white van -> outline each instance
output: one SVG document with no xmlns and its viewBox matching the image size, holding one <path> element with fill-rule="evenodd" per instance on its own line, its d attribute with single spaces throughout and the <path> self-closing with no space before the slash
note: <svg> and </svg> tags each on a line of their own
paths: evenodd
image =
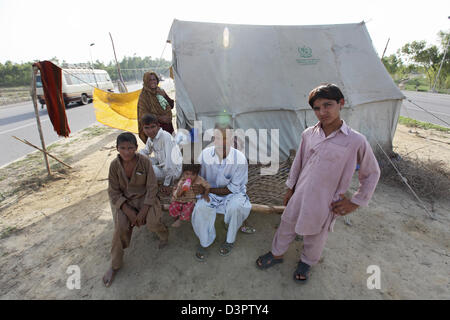
<svg viewBox="0 0 450 320">
<path fill-rule="evenodd" d="M 113 91 L 114 87 L 109 75 L 105 70 L 82 68 L 84 69 L 78 69 L 72 68 L 66 69 L 62 68 L 62 93 L 65 104 L 67 105 L 71 102 L 77 102 L 84 105 L 88 104 L 90 99 L 93 97 L 93 86 L 105 91 Z M 36 80 L 37 96 L 42 108 L 45 103 L 45 101 L 40 74 L 38 72 Z"/>
</svg>

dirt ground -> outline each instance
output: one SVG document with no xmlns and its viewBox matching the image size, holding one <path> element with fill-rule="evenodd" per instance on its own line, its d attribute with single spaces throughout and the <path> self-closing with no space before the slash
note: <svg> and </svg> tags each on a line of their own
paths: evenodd
<svg viewBox="0 0 450 320">
<path fill-rule="evenodd" d="M 0 170 L 0 299 L 292 299 L 450 299 L 450 293 L 450 231 L 450 198 L 434 203 L 434 214 L 438 220 L 431 220 L 406 187 L 396 187 L 380 182 L 368 207 L 361 208 L 349 216 L 351 227 L 339 218 L 329 238 L 320 263 L 312 269 L 310 282 L 300 286 L 291 279 L 302 247 L 302 240 L 294 241 L 286 254 L 284 263 L 262 272 L 255 267 L 256 258 L 270 249 L 273 236 L 280 219 L 278 214 L 251 213 L 248 222 L 258 230 L 253 236 L 239 233 L 231 256 L 223 257 L 218 254 L 219 244 L 226 238 L 222 215 L 216 220 L 217 240 L 209 249 L 207 261 L 202 263 L 196 261 L 193 256 L 197 241 L 189 222 L 178 229 L 170 228 L 169 245 L 161 251 L 157 249 L 158 239 L 145 228 L 134 230 L 131 247 L 126 250 L 124 267 L 117 275 L 111 287 L 106 289 L 100 280 L 110 264 L 110 245 L 114 228 L 107 193 L 107 177 L 109 164 L 116 155 L 114 145 L 118 130 L 95 126 L 55 145 L 51 151 L 74 168 L 66 169 L 52 160 L 53 178 L 47 178 L 39 153 Z M 394 141 L 394 150 L 401 155 L 412 151 L 419 157 L 429 157 L 443 160 L 450 167 L 450 135 L 430 130 L 412 130 L 399 124 Z M 78 265 L 81 272 L 81 288 L 72 290 L 66 288 L 68 266 Z M 367 285 L 369 265 L 379 265 L 381 273 L 381 289 L 368 290 Z M 163 220 L 168 226 L 172 220 L 165 211 Z M 358 180 L 354 180 L 350 191 L 356 190 Z"/>
</svg>

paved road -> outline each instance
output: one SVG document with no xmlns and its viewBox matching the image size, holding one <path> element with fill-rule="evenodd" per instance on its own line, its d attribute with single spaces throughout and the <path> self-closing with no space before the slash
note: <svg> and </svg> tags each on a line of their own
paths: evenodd
<svg viewBox="0 0 450 320">
<path fill-rule="evenodd" d="M 41 146 L 34 110 L 33 103 L 29 101 L 12 105 L 4 106 L 0 107 L 0 145 L 2 148 L 0 155 L 0 167 L 18 159 L 37 149 L 33 148 L 13 138 L 13 135 L 21 139 L 25 139 L 39 147 Z M 96 122 L 95 113 L 92 103 L 82 106 L 76 104 L 72 104 L 66 109 L 71 135 L 95 123 Z M 40 118 L 45 142 L 47 146 L 54 142 L 64 138 L 58 137 L 54 129 L 48 116 L 46 108 L 40 110 L 40 105 L 38 104 Z M 167 92 L 173 84 L 172 80 L 161 81 L 161 85 Z M 131 84 L 127 85 L 129 91 L 137 90 L 141 88 L 141 84 Z"/>
<path fill-rule="evenodd" d="M 421 121 L 435 124 L 446 127 L 450 127 L 450 95 L 422 92 L 406 91 L 402 91 L 407 98 L 413 102 L 411 103 L 405 99 L 402 104 L 400 115 Z M 442 121 L 413 104 L 413 103 L 423 108 L 446 122 Z"/>
</svg>

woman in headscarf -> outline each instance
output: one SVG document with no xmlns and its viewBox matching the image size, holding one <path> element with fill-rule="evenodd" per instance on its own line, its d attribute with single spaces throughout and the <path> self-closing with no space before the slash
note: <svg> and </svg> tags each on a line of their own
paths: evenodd
<svg viewBox="0 0 450 320">
<path fill-rule="evenodd" d="M 143 88 L 139 97 L 137 110 L 139 137 L 145 144 L 147 141 L 147 137 L 143 131 L 143 126 L 141 122 L 142 117 L 146 114 L 151 114 L 157 118 L 162 129 L 172 134 L 174 130 L 172 123 L 172 109 L 174 105 L 174 100 L 171 99 L 164 90 L 158 87 L 159 82 L 160 80 L 155 72 L 146 72 L 143 77 Z"/>
</svg>

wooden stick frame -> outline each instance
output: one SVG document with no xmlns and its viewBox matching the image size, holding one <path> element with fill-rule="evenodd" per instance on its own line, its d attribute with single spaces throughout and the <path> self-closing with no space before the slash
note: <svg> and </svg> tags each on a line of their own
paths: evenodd
<svg viewBox="0 0 450 320">
<path fill-rule="evenodd" d="M 73 168 L 69 165 L 60 160 L 51 154 L 47 151 L 45 151 L 38 147 L 34 145 L 28 141 L 24 139 L 21 139 L 15 136 L 11 136 L 14 138 L 19 141 L 23 142 L 23 143 L 28 145 L 46 154 L 62 164 L 71 169 Z"/>
<path fill-rule="evenodd" d="M 43 155 L 44 156 L 44 160 L 47 170 L 49 177 L 51 174 L 51 172 L 48 159 L 47 154 L 45 143 L 40 120 L 37 103 L 36 84 L 36 77 L 38 69 L 35 65 L 32 68 L 32 76 L 31 91 L 31 95 L 33 103 L 38 129 L 41 142 Z"/>
<path fill-rule="evenodd" d="M 274 213 L 278 214 L 282 214 L 285 208 L 285 206 L 271 206 L 253 203 L 252 202 L 252 206 L 251 211 L 254 212 L 268 214 Z M 168 211 L 169 209 L 169 204 L 163 204 L 162 207 L 163 210 Z"/>
</svg>

